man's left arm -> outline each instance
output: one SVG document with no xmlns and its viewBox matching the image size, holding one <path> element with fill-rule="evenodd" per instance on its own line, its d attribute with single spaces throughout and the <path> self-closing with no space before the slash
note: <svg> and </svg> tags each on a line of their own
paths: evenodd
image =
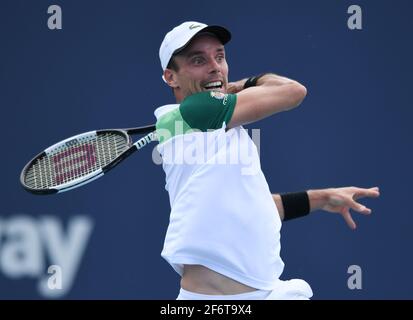
<svg viewBox="0 0 413 320">
<path fill-rule="evenodd" d="M 350 213 L 350 208 L 357 212 L 367 215 L 371 213 L 371 209 L 355 201 L 364 197 L 371 197 L 375 198 L 380 195 L 378 187 L 369 188 L 347 187 L 343 187 L 341 188 L 332 188 L 316 190 L 310 190 L 306 191 L 308 197 L 309 207 L 309 212 L 320 210 L 335 213 L 339 213 L 343 217 L 347 224 L 351 229 L 355 229 L 356 225 Z M 281 220 L 284 220 L 290 213 L 285 212 L 285 206 L 283 203 L 283 197 L 279 194 L 272 194 L 273 198 L 277 207 Z M 284 201 L 288 198 L 284 197 Z"/>
</svg>

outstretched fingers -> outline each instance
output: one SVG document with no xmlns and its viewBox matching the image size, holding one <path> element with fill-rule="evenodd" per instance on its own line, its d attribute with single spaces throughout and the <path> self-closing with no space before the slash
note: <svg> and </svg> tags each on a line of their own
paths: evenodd
<svg viewBox="0 0 413 320">
<path fill-rule="evenodd" d="M 354 188 L 354 192 L 353 199 L 356 200 L 360 198 L 367 197 L 377 198 L 380 194 L 379 188 L 377 187 L 373 187 L 371 188 L 366 189 L 360 188 Z"/>
<path fill-rule="evenodd" d="M 349 227 L 353 230 L 356 229 L 356 224 L 352 218 L 352 217 L 350 213 L 348 208 L 343 208 L 343 211 L 342 209 L 341 214 Z"/>
<path fill-rule="evenodd" d="M 352 201 L 352 203 L 350 205 L 351 208 L 356 211 L 362 214 L 366 214 L 367 215 L 372 213 L 371 209 L 355 201 Z"/>
<path fill-rule="evenodd" d="M 351 204 L 350 205 L 351 208 L 356 211 L 363 214 L 370 214 L 372 210 L 363 205 L 355 201 L 356 200 L 365 197 L 372 197 L 374 198 L 379 196 L 380 194 L 379 189 L 378 187 L 374 187 L 372 188 L 367 189 L 359 188 L 355 188 L 353 196 L 353 200 Z"/>
</svg>

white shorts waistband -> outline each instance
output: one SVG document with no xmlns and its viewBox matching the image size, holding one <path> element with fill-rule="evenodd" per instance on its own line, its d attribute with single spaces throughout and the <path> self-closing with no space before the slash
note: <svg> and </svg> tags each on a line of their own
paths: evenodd
<svg viewBox="0 0 413 320">
<path fill-rule="evenodd" d="M 229 295 L 210 295 L 197 293 L 188 291 L 182 288 L 181 287 L 177 300 L 265 300 L 267 296 L 271 293 L 271 291 L 261 290 L 257 290 L 249 292 L 239 294 Z"/>
<path fill-rule="evenodd" d="M 180 290 L 177 300 L 309 300 L 313 294 L 311 287 L 307 282 L 301 279 L 293 279 L 288 281 L 278 280 L 273 290 L 257 290 L 250 292 L 232 295 L 210 295 L 197 293 L 188 291 L 182 288 Z"/>
</svg>

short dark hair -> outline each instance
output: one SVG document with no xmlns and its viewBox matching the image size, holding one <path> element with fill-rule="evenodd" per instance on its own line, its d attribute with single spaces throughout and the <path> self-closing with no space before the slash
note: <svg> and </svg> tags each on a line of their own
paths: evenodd
<svg viewBox="0 0 413 320">
<path fill-rule="evenodd" d="M 170 60 L 167 66 L 168 69 L 172 69 L 172 70 L 177 72 L 179 71 L 179 67 L 175 60 L 175 55 L 173 55 Z"/>
</svg>

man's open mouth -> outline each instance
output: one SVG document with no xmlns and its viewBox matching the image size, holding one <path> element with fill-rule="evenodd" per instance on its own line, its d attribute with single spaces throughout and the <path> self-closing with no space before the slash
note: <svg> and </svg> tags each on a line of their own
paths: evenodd
<svg viewBox="0 0 413 320">
<path fill-rule="evenodd" d="M 223 86 L 223 82 L 221 81 L 212 81 L 214 82 L 210 82 L 205 85 L 204 84 L 204 89 L 209 90 L 214 90 L 221 89 Z"/>
</svg>

